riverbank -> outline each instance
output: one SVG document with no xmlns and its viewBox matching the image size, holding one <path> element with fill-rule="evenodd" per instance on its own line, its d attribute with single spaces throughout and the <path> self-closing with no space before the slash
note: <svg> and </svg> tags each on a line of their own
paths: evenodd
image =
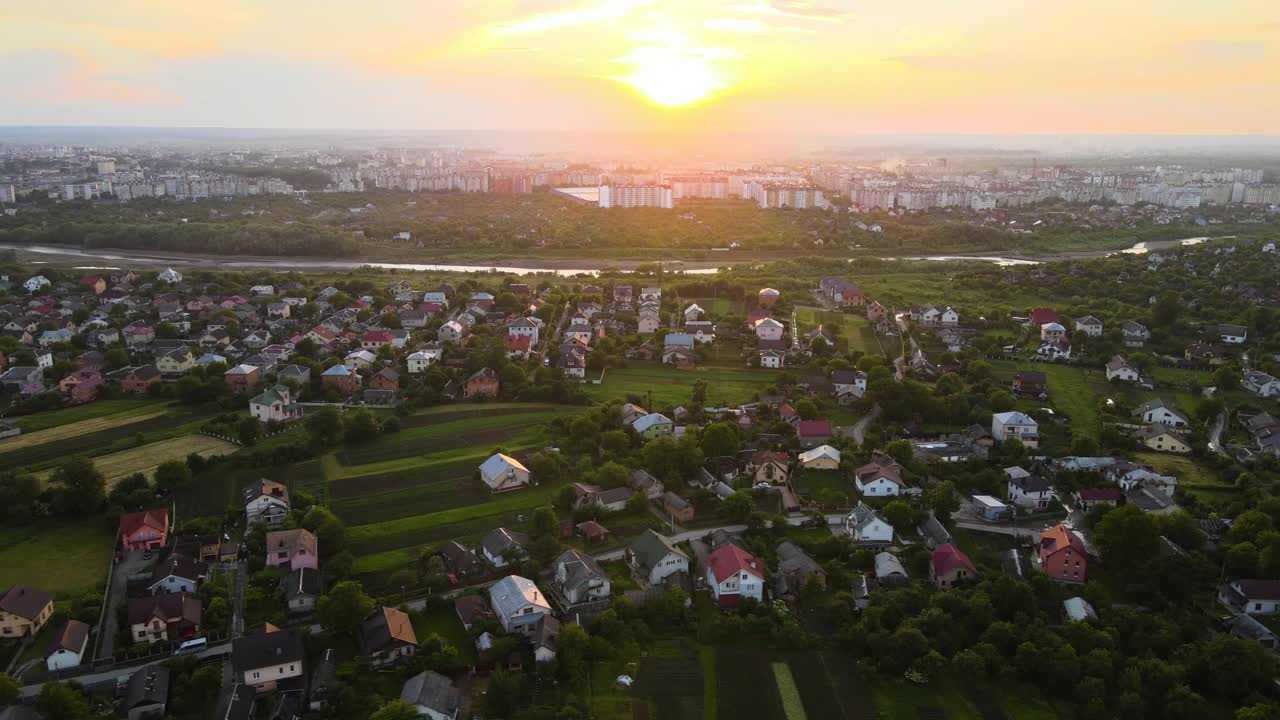
<svg viewBox="0 0 1280 720">
<path fill-rule="evenodd" d="M 273 269 L 283 271 L 313 271 L 354 270 L 365 266 L 395 270 L 445 272 L 495 272 L 519 275 L 547 273 L 562 276 L 597 273 L 611 269 L 632 271 L 642 266 L 653 266 L 655 261 L 621 260 L 587 257 L 564 258 L 542 256 L 536 250 L 524 257 L 496 257 L 490 260 L 461 260 L 457 255 L 443 254 L 426 262 L 387 262 L 372 258 L 365 260 L 305 257 L 221 256 L 208 254 L 105 249 L 83 249 L 78 247 L 45 245 L 21 246 L 0 244 L 0 250 L 14 250 L 21 263 L 65 268 L 106 270 L 126 267 L 144 269 L 171 267 L 179 269 L 230 270 Z M 1199 237 L 1138 243 L 1127 248 L 1042 254 L 1014 253 L 986 253 L 900 256 L 880 255 L 864 250 L 852 254 L 847 258 L 854 263 L 860 258 L 960 262 L 990 262 L 999 265 L 1032 265 L 1047 262 L 1096 258 L 1121 253 L 1142 253 L 1201 243 L 1213 239 L 1228 239 L 1235 236 Z M 696 261 L 662 260 L 665 269 L 693 274 L 715 274 L 721 267 L 739 263 L 760 263 L 786 259 L 788 255 L 736 251 L 724 253 L 714 260 Z"/>
</svg>

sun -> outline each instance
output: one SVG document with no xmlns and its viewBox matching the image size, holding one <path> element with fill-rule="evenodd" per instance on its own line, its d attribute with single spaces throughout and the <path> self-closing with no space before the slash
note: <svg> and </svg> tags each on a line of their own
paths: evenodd
<svg viewBox="0 0 1280 720">
<path fill-rule="evenodd" d="M 656 105 L 668 108 L 677 108 L 691 105 L 711 97 L 723 84 L 707 58 L 673 49 L 653 49 L 644 53 L 634 53 L 629 60 L 635 66 L 633 72 L 617 79 L 631 86 Z"/>
</svg>

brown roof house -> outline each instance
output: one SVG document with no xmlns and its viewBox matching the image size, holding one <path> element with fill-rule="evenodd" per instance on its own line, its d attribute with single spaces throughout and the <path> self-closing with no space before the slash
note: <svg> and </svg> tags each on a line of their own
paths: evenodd
<svg viewBox="0 0 1280 720">
<path fill-rule="evenodd" d="M 202 605 L 200 600 L 184 592 L 180 593 L 166 593 L 153 596 L 130 599 L 128 605 L 128 622 L 131 628 L 130 632 L 135 644 L 165 641 L 178 642 L 191 639 L 199 635 L 202 616 Z"/>
<path fill-rule="evenodd" d="M 51 617 L 53 610 L 53 598 L 51 594 L 43 590 L 27 585 L 16 585 L 0 593 L 0 638 L 20 638 L 28 634 L 35 635 Z"/>
<path fill-rule="evenodd" d="M 396 664 L 403 658 L 412 657 L 416 651 L 417 639 L 410 617 L 399 609 L 383 607 L 378 610 L 362 624 L 360 639 L 362 653 L 368 656 L 371 666 L 382 667 Z"/>
<path fill-rule="evenodd" d="M 662 495 L 663 510 L 677 522 L 687 522 L 692 520 L 695 514 L 693 506 L 684 498 L 674 492 L 668 491 Z"/>
<path fill-rule="evenodd" d="M 46 666 L 49 672 L 79 666 L 82 662 L 86 648 L 90 629 L 88 625 L 78 620 L 69 620 L 60 628 L 50 644 L 46 658 Z"/>
</svg>

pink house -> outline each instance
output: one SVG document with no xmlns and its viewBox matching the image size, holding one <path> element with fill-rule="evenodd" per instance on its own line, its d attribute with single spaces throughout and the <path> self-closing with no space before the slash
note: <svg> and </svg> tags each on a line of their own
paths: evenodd
<svg viewBox="0 0 1280 720">
<path fill-rule="evenodd" d="M 166 546 L 169 524 L 168 510 L 161 509 L 123 514 L 119 521 L 119 533 L 123 549 L 129 551 L 157 549 Z"/>
<path fill-rule="evenodd" d="M 318 543 L 315 535 L 304 529 L 294 529 L 268 532 L 266 536 L 266 565 L 271 566 L 279 566 L 289 571 L 307 568 L 318 570 Z"/>
</svg>

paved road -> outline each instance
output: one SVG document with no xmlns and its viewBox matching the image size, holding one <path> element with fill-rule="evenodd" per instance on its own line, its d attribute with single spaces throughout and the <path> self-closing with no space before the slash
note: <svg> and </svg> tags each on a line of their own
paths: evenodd
<svg viewBox="0 0 1280 720">
<path fill-rule="evenodd" d="M 141 572 L 152 564 L 155 560 L 142 560 L 142 552 L 129 552 L 113 569 L 109 596 L 107 600 L 104 614 L 98 632 L 96 659 L 108 659 L 114 655 L 114 644 L 118 631 L 119 609 L 127 603 L 127 584 L 129 575 Z"/>
<path fill-rule="evenodd" d="M 143 667 L 167 661 L 173 657 L 170 655 L 159 655 L 153 659 L 141 664 L 113 668 L 105 671 L 69 678 L 84 687 L 89 688 L 93 686 L 109 686 L 113 687 L 120 677 L 128 677 Z M 203 651 L 195 655 L 202 660 L 212 660 L 229 656 L 231 652 L 231 641 L 225 641 L 216 645 L 210 645 Z M 20 694 L 21 698 L 33 698 L 39 695 L 42 685 L 34 684 L 21 687 Z"/>
<path fill-rule="evenodd" d="M 955 521 L 956 527 L 981 532 L 1006 535 L 1034 540 L 1038 540 L 1042 529 L 1024 528 L 1005 525 L 993 525 L 985 523 L 962 521 Z"/>
<path fill-rule="evenodd" d="M 748 526 L 741 524 L 726 525 L 685 531 L 668 537 L 673 544 L 687 540 L 702 537 L 717 530 L 724 530 L 728 532 L 741 532 L 746 530 Z M 597 561 L 609 561 L 622 559 L 625 549 L 618 549 L 593 555 Z"/>
<path fill-rule="evenodd" d="M 858 445 L 862 445 L 864 441 L 865 431 L 868 426 L 872 422 L 881 414 L 882 410 L 877 404 L 868 415 L 860 419 L 852 428 L 852 434 L 853 438 Z"/>
</svg>

